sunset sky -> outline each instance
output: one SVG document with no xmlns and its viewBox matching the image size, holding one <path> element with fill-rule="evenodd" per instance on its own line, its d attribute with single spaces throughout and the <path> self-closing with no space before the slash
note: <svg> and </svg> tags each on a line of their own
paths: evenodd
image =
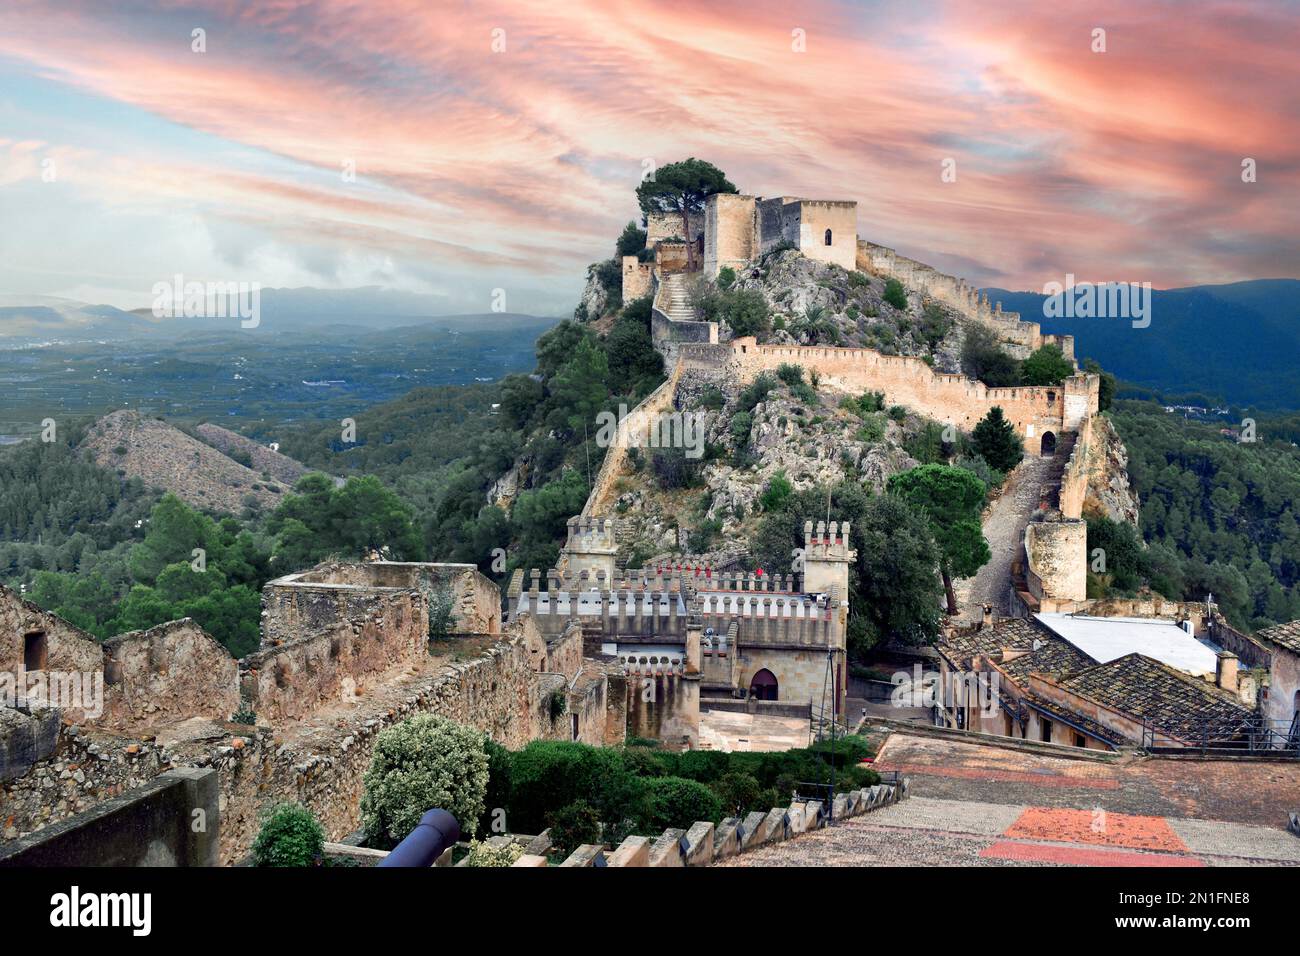
<svg viewBox="0 0 1300 956">
<path fill-rule="evenodd" d="M 273 0 L 264 3 L 5 0 L 0 7 L 0 295 L 55 295 L 131 308 L 149 304 L 152 284 L 172 277 L 330 288 L 376 285 L 433 294 L 441 312 L 487 312 L 493 288 L 504 288 L 509 311 L 568 315 L 576 303 L 588 262 L 609 256 L 620 226 L 638 214 L 633 193 L 644 167 L 694 156 L 719 164 L 745 193 L 858 200 L 858 234 L 982 284 L 1035 290 L 1070 273 L 1081 279 L 1149 281 L 1160 287 L 1300 275 L 1300 11 L 1293 3 L 1059 2 L 731 3 L 630 0 L 452 3 L 423 0 Z M 1241 181 L 1246 157 L 1256 160 L 1258 182 Z M 206 31 L 206 53 L 192 51 L 192 30 Z M 1098 27 L 1106 30 L 1106 53 L 1090 49 Z M 940 180 L 947 158 L 956 162 L 957 182 Z M 505 50 L 493 52 L 494 31 L 504 31 Z"/>
</svg>

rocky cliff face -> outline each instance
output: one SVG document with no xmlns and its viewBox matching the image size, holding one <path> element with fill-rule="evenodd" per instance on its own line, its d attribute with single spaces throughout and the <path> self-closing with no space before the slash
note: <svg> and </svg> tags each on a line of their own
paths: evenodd
<svg viewBox="0 0 1300 956">
<path fill-rule="evenodd" d="M 1125 446 L 1108 418 L 1098 415 L 1093 420 L 1093 432 L 1096 451 L 1090 464 L 1087 491 L 1083 508 L 1085 515 L 1101 515 L 1115 521 L 1139 525 L 1139 501 L 1131 488 L 1127 472 L 1128 456 Z"/>
</svg>

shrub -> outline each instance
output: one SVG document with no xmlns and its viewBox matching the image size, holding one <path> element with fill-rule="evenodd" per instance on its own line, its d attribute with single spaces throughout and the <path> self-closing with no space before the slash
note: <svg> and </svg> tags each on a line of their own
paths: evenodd
<svg viewBox="0 0 1300 956">
<path fill-rule="evenodd" d="M 718 287 L 724 290 L 728 290 L 734 283 L 736 279 L 736 272 L 730 267 L 724 266 L 719 271 L 717 278 L 717 283 Z"/>
<path fill-rule="evenodd" d="M 762 809 L 759 803 L 763 791 L 756 779 L 747 773 L 729 772 L 713 784 L 713 789 L 720 801 L 723 813 L 727 815 L 741 815 L 752 810 Z"/>
<path fill-rule="evenodd" d="M 818 403 L 818 398 L 815 390 L 811 385 L 801 382 L 791 386 L 790 390 L 793 396 L 804 404 L 815 407 Z"/>
<path fill-rule="evenodd" d="M 510 822 L 517 832 L 538 832 L 544 828 L 547 813 L 580 800 L 590 801 L 604 823 L 618 823 L 634 813 L 637 795 L 636 780 L 628 771 L 618 751 L 573 742 L 535 741 L 513 755 Z"/>
<path fill-rule="evenodd" d="M 760 505 L 765 512 L 777 511 L 782 507 L 793 491 L 793 487 L 783 471 L 779 471 L 772 476 L 760 499 Z"/>
<path fill-rule="evenodd" d="M 635 222 L 629 221 L 616 241 L 616 251 L 619 256 L 637 255 L 646 248 L 647 232 L 637 226 Z"/>
<path fill-rule="evenodd" d="M 965 328 L 961 354 L 961 366 L 963 373 L 979 380 L 991 387 L 1004 387 L 1020 385 L 1021 365 L 1015 358 L 1003 349 L 994 332 L 981 326 L 971 324 Z"/>
<path fill-rule="evenodd" d="M 782 363 L 778 368 L 776 373 L 778 378 L 788 386 L 793 386 L 803 383 L 804 379 L 804 371 L 803 367 L 795 364 L 787 363 Z"/>
<path fill-rule="evenodd" d="M 371 841 L 395 844 L 407 836 L 427 810 L 440 807 L 454 815 L 464 833 L 472 832 L 482 816 L 489 775 L 489 763 L 483 733 L 432 714 L 422 714 L 382 731 L 377 737 L 372 762 L 363 779 L 364 789 L 361 805 L 363 825 Z"/>
<path fill-rule="evenodd" d="M 762 373 L 753 380 L 739 395 L 737 402 L 740 411 L 751 412 L 756 405 L 764 401 L 767 397 L 778 385 L 778 380 L 767 373 Z"/>
<path fill-rule="evenodd" d="M 471 840 L 470 846 L 465 865 L 469 867 L 510 867 L 524 854 L 524 847 L 517 843 L 509 843 L 495 846 L 486 842 Z"/>
<path fill-rule="evenodd" d="M 723 300 L 719 309 L 719 314 L 737 337 L 752 336 L 762 339 L 770 328 L 770 320 L 769 307 L 765 298 L 758 290 L 734 289 L 723 294 Z"/>
<path fill-rule="evenodd" d="M 718 519 L 709 519 L 698 524 L 696 528 L 691 531 L 689 537 L 689 546 L 692 551 L 699 553 L 707 552 L 712 546 L 716 538 L 722 531 L 722 521 Z"/>
<path fill-rule="evenodd" d="M 880 415 L 875 414 L 865 417 L 855 436 L 857 440 L 867 444 L 876 444 L 884 437 L 885 431 L 884 421 Z"/>
<path fill-rule="evenodd" d="M 899 310 L 905 310 L 908 304 L 905 289 L 897 279 L 891 278 L 886 281 L 882 298 L 887 303 Z"/>
<path fill-rule="evenodd" d="M 488 760 L 488 780 L 485 792 L 484 812 L 480 819 L 479 828 L 480 835 L 490 832 L 497 811 L 505 811 L 509 807 L 512 782 L 512 758 L 509 750 L 489 738 L 485 743 L 485 750 Z"/>
<path fill-rule="evenodd" d="M 297 803 L 280 803 L 271 808 L 265 819 L 252 847 L 253 864 L 260 867 L 312 867 L 323 858 L 324 830 L 309 809 Z"/>
<path fill-rule="evenodd" d="M 567 856 L 583 844 L 592 844 L 601 842 L 601 826 L 599 814 L 586 800 L 577 800 L 550 815 L 548 821 L 551 842 L 556 850 Z"/>
<path fill-rule="evenodd" d="M 1044 344 L 1021 363 L 1021 378 L 1024 384 L 1034 386 L 1060 385 L 1066 378 L 1074 374 L 1074 367 L 1072 362 L 1065 358 L 1060 347 L 1053 344 Z"/>
<path fill-rule="evenodd" d="M 639 827 L 646 832 L 657 834 L 668 828 L 688 828 L 698 821 L 720 822 L 721 816 L 721 803 L 717 795 L 707 786 L 697 781 L 678 777 L 664 777 L 642 781 L 647 799 Z"/>
</svg>

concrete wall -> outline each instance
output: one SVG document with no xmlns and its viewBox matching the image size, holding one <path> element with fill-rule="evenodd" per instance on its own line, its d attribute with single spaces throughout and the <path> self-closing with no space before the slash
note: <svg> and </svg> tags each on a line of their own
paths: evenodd
<svg viewBox="0 0 1300 956">
<path fill-rule="evenodd" d="M 210 769 L 187 768 L 170 771 L 143 785 L 28 836 L 0 845 L 0 867 L 58 866 L 63 867 L 107 866 L 122 867 L 147 866 L 213 866 L 218 864 L 218 836 L 220 829 L 218 774 Z"/>
</svg>

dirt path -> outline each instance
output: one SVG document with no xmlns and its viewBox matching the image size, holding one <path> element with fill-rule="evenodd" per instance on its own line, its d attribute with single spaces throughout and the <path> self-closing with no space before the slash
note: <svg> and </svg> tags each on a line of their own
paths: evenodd
<svg viewBox="0 0 1300 956">
<path fill-rule="evenodd" d="M 982 604 L 991 604 L 1000 615 L 1009 613 L 1012 566 L 1023 542 L 1025 527 L 1038 506 L 1044 486 L 1059 482 L 1063 462 L 1059 456 L 1054 458 L 1027 458 L 1012 472 L 1007 487 L 986 515 L 983 530 L 992 554 L 991 560 L 974 577 L 954 581 L 960 617 L 973 621 L 980 618 Z"/>
</svg>

